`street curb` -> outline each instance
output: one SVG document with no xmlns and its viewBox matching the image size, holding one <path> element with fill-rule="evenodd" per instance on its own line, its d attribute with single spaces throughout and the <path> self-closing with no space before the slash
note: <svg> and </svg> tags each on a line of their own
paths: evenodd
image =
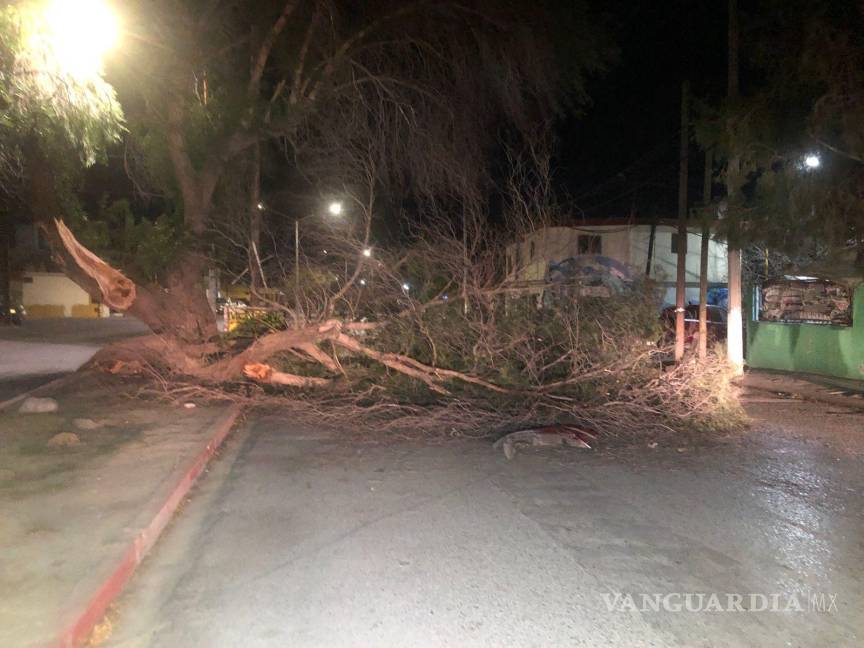
<svg viewBox="0 0 864 648">
<path fill-rule="evenodd" d="M 74 378 L 81 376 L 76 371 L 70 373 L 33 388 L 18 395 L 4 401 L 0 402 L 0 413 L 13 405 L 33 395 L 59 387 L 70 381 Z"/>
<path fill-rule="evenodd" d="M 224 416 L 219 420 L 207 445 L 197 456 L 190 465 L 149 524 L 137 534 L 110 575 L 98 588 L 95 593 L 83 607 L 73 613 L 73 620 L 54 645 L 64 648 L 77 648 L 88 639 L 94 627 L 102 620 L 108 607 L 121 593 L 124 587 L 134 573 L 144 557 L 156 542 L 180 504 L 215 453 L 227 437 L 242 410 L 242 405 L 235 404 L 231 406 Z"/>
</svg>

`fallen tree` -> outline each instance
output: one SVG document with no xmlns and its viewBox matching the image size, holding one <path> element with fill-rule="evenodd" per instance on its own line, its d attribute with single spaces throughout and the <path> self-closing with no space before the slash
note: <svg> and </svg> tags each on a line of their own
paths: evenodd
<svg viewBox="0 0 864 648">
<path fill-rule="evenodd" d="M 136 189 L 177 221 L 170 253 L 151 277 L 111 258 L 112 248 L 81 243 L 87 220 L 68 207 L 70 178 L 57 172 L 65 157 L 33 138 L 24 149 L 32 208 L 65 271 L 97 301 L 139 318 L 154 334 L 105 349 L 94 360 L 116 370 L 146 365 L 160 381 L 189 381 L 184 387 L 229 394 L 239 383 L 316 414 L 321 420 L 348 415 L 369 420 L 399 420 L 405 425 L 476 429 L 533 417 L 578 419 L 594 429 L 728 425 L 734 417 L 722 371 L 710 367 L 662 373 L 654 355 L 656 308 L 649 286 L 606 301 L 556 299 L 540 308 L 535 295 L 515 292 L 502 270 L 503 239 L 495 238 L 488 218 L 490 195 L 503 198 L 510 239 L 544 221 L 551 203 L 546 146 L 552 119 L 569 100 L 582 99 L 581 75 L 599 65 L 592 26 L 577 9 L 571 12 L 584 39 L 576 69 L 555 67 L 547 11 L 513 12 L 512 3 L 489 1 L 476 11 L 458 3 L 375 2 L 358 12 L 352 3 L 162 1 L 129 4 L 141 36 L 130 46 L 127 91 L 139 100 L 130 102 L 124 164 Z M 230 273 L 246 273 L 256 301 L 274 317 L 247 334 L 220 335 L 204 287 L 204 277 L 220 266 Z M 337 234 L 310 221 L 303 229 L 304 251 L 298 246 L 299 228 L 290 233 L 260 218 L 268 154 L 284 172 L 268 181 L 285 189 L 271 197 L 289 223 L 312 210 L 310 201 L 339 192 L 357 216 Z M 373 222 L 395 224 L 402 214 L 402 231 L 371 251 Z M 497 180 L 502 171 L 511 175 L 503 188 Z"/>
<path fill-rule="evenodd" d="M 546 294 L 552 303 L 538 309 L 536 297 L 508 294 L 502 279 L 483 285 L 482 278 L 496 276 L 479 262 L 469 275 L 474 279 L 465 292 L 471 307 L 464 309 L 460 299 L 441 298 L 440 291 L 422 304 L 391 288 L 395 283 L 385 263 L 367 277 L 381 289 L 365 298 L 378 304 L 378 321 L 359 321 L 332 316 L 332 311 L 318 310 L 318 320 L 297 324 L 291 307 L 283 305 L 284 323 L 258 335 L 221 336 L 201 347 L 180 344 L 166 336 L 155 335 L 110 347 L 96 356 L 94 363 L 114 367 L 119 359 L 131 366 L 147 366 L 167 384 L 185 384 L 182 393 L 188 395 L 191 383 L 211 395 L 237 395 L 236 385 L 244 378 L 269 388 L 251 399 L 256 402 L 278 402 L 322 422 L 349 419 L 370 424 L 456 431 L 493 430 L 522 422 L 564 420 L 604 432 L 693 428 L 729 429 L 743 420 L 722 358 L 701 364 L 688 363 L 664 372 L 658 359 L 656 297 L 651 286 L 635 286 L 628 293 L 607 298 L 571 299 L 554 286 Z M 88 259 L 87 272 L 111 296 L 129 280 L 90 253 L 58 222 L 71 257 Z M 448 249 L 447 241 L 441 241 L 433 258 L 420 254 L 424 263 L 438 275 L 458 266 L 458 260 L 439 251 Z M 348 301 L 358 298 L 359 285 L 343 291 L 337 284 L 332 289 Z M 134 300 L 113 305 L 132 309 Z M 336 308 L 337 313 L 357 310 L 353 308 Z"/>
</svg>

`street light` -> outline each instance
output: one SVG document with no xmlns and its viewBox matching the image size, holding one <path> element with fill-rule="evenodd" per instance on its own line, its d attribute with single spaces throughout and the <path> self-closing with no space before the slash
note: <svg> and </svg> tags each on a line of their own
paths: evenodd
<svg viewBox="0 0 864 648">
<path fill-rule="evenodd" d="M 805 157 L 804 162 L 805 166 L 810 169 L 814 169 L 818 168 L 821 164 L 821 160 L 819 156 L 815 154 L 810 154 Z"/>
<path fill-rule="evenodd" d="M 362 252 L 363 256 L 368 258 L 372 256 L 372 252 L 371 248 L 365 248 Z"/>
<path fill-rule="evenodd" d="M 46 40 L 52 50 L 58 66 L 69 76 L 80 80 L 99 73 L 102 67 L 102 57 L 117 44 L 120 34 L 120 26 L 118 18 L 109 5 L 101 0 L 52 0 L 45 8 L 44 13 L 47 29 Z"/>
<path fill-rule="evenodd" d="M 281 216 L 294 219 L 295 250 L 295 262 L 294 266 L 295 292 L 295 309 L 299 314 L 300 310 L 300 284 L 299 280 L 300 262 L 300 251 L 299 224 L 301 220 L 314 214 L 298 217 L 289 215 L 274 209 L 268 207 L 262 202 L 258 202 L 255 207 L 261 211 L 268 211 Z M 342 212 L 342 202 L 334 201 L 329 204 L 327 209 L 330 214 L 334 216 L 339 216 Z M 371 250 L 366 254 L 367 250 L 364 250 L 364 256 L 371 256 Z M 326 248 L 323 254 L 327 254 Z"/>
</svg>

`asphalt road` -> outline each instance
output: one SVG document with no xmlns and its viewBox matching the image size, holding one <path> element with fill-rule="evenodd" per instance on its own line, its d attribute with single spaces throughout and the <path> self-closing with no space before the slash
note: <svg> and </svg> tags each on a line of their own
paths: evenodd
<svg viewBox="0 0 864 648">
<path fill-rule="evenodd" d="M 252 420 L 217 461 L 120 600 L 109 647 L 260 646 L 542 646 L 835 647 L 864 645 L 864 470 L 864 417 L 837 408 L 763 398 L 751 407 L 759 421 L 751 433 L 719 441 L 611 443 L 596 450 L 525 450 L 508 462 L 485 441 L 375 444 L 346 441 L 338 433 L 299 429 L 293 422 L 274 419 Z M 685 596 L 717 594 L 728 608 L 728 593 L 769 603 L 769 611 L 679 610 Z M 674 597 L 657 612 L 639 602 L 641 595 Z M 630 594 L 641 609 L 609 608 L 609 602 Z"/>
<path fill-rule="evenodd" d="M 132 318 L 69 319 L 27 320 L 22 326 L 0 326 L 0 402 L 76 370 L 107 343 L 145 333 L 147 327 Z"/>
</svg>

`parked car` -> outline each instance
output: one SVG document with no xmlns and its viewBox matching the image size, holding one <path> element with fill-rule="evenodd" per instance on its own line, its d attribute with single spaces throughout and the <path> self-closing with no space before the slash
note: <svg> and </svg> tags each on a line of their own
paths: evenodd
<svg viewBox="0 0 864 648">
<path fill-rule="evenodd" d="M 4 300 L 0 300 L 0 324 L 5 325 L 13 325 L 20 326 L 26 316 L 26 312 L 23 305 L 13 303 L 9 304 Z"/>
<path fill-rule="evenodd" d="M 709 343 L 719 341 L 725 341 L 727 333 L 727 310 L 719 306 L 707 305 L 707 326 Z M 690 304 L 685 307 L 685 344 L 691 344 L 698 337 L 699 323 L 699 304 Z M 660 313 L 664 331 L 662 345 L 674 344 L 675 337 L 676 315 L 674 306 L 669 306 Z"/>
</svg>

